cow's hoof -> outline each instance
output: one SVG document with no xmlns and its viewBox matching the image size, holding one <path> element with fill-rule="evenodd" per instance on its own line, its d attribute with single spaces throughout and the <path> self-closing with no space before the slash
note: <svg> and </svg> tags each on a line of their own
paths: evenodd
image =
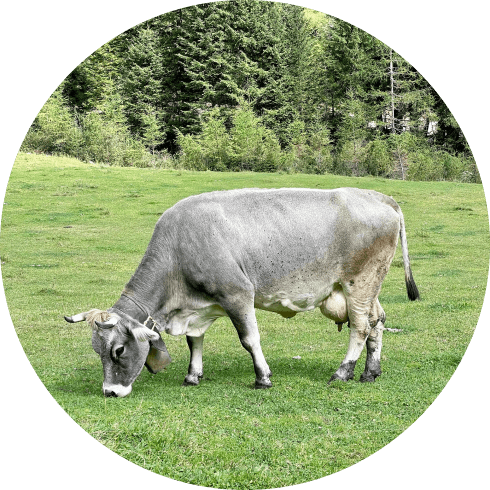
<svg viewBox="0 0 490 490">
<path fill-rule="evenodd" d="M 332 383 L 332 382 L 337 380 L 345 382 L 349 380 L 342 377 L 336 373 L 333 374 L 335 375 L 332 375 L 328 382 L 328 384 Z"/>
<path fill-rule="evenodd" d="M 349 381 L 353 379 L 353 374 L 351 375 L 343 376 L 340 374 L 338 374 L 337 372 L 333 374 L 328 382 L 329 385 L 332 382 L 337 380 L 345 382 Z"/>
<path fill-rule="evenodd" d="M 255 383 L 254 388 L 257 389 L 267 389 L 272 387 L 272 383 L 269 379 L 265 379 L 263 380 L 256 380 Z"/>
<path fill-rule="evenodd" d="M 354 376 L 354 369 L 357 361 L 345 361 L 347 362 L 342 362 L 338 370 L 333 374 L 328 383 L 330 384 L 331 382 L 336 380 L 347 381 L 351 380 Z"/>
<path fill-rule="evenodd" d="M 190 375 L 188 374 L 185 378 L 183 384 L 183 386 L 195 386 L 199 385 L 200 377 L 196 375 Z"/>
<path fill-rule="evenodd" d="M 376 379 L 381 373 L 367 372 L 363 372 L 361 375 L 359 382 L 374 382 Z"/>
</svg>

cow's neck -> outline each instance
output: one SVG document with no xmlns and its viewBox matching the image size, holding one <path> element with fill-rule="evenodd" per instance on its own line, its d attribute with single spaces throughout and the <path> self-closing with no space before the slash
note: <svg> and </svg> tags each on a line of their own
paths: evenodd
<svg viewBox="0 0 490 490">
<path fill-rule="evenodd" d="M 120 310 L 142 323 L 150 316 L 160 311 L 167 301 L 166 294 L 169 277 L 170 264 L 165 263 L 162 257 L 152 255 L 147 252 L 143 258 L 140 264 L 132 277 L 125 287 L 119 299 L 113 307 Z"/>
<path fill-rule="evenodd" d="M 143 323 L 147 319 L 150 314 L 145 307 L 135 300 L 133 299 L 124 292 L 123 292 L 120 297 L 118 301 L 114 304 L 113 308 L 119 310 L 141 323 Z"/>
</svg>

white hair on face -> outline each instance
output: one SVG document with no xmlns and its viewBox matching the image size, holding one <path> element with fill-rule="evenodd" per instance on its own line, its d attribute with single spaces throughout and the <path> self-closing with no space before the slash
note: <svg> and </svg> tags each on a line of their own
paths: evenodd
<svg viewBox="0 0 490 490">
<path fill-rule="evenodd" d="M 86 313 L 86 320 L 91 326 L 93 330 L 97 329 L 97 326 L 95 322 L 101 322 L 99 323 L 106 322 L 110 317 L 110 313 L 106 311 L 97 309 L 93 309 Z"/>
</svg>

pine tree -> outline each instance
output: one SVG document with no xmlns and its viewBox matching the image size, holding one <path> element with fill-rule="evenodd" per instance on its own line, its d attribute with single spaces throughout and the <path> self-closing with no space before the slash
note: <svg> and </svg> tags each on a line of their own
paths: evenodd
<svg viewBox="0 0 490 490">
<path fill-rule="evenodd" d="M 301 72 L 303 9 L 293 6 L 253 0 L 219 2 L 194 6 L 163 15 L 169 26 L 164 35 L 164 64 L 170 68 L 164 77 L 162 89 L 170 108 L 166 123 L 169 128 L 175 127 L 184 134 L 199 132 L 202 122 L 200 116 L 211 108 L 218 107 L 222 114 L 230 118 L 233 109 L 241 98 L 251 103 L 256 114 L 263 116 L 265 124 L 279 134 L 292 120 L 299 99 L 305 96 L 301 87 L 294 83 L 295 74 Z"/>
<path fill-rule="evenodd" d="M 279 6 L 271 23 L 275 39 L 274 56 L 275 62 L 270 64 L 266 86 L 264 87 L 262 99 L 264 103 L 256 105 L 258 111 L 262 111 L 264 120 L 267 126 L 275 131 L 284 149 L 289 146 L 291 135 L 288 129 L 294 121 L 298 120 L 306 123 L 308 129 L 310 128 L 314 106 L 312 108 L 309 86 L 309 64 L 311 60 L 310 53 L 312 49 L 312 35 L 310 27 L 304 15 L 304 9 L 296 6 L 285 4 Z"/>
<path fill-rule="evenodd" d="M 375 46 L 372 37 L 365 32 L 339 19 L 331 19 L 328 30 L 324 30 L 323 48 L 324 46 L 323 63 L 326 68 L 327 76 L 325 80 L 325 92 L 328 106 L 327 119 L 330 130 L 335 141 L 339 139 L 342 133 L 341 127 L 344 122 L 350 127 L 350 119 L 343 109 L 347 100 L 355 100 L 364 106 L 362 112 L 366 119 L 366 127 L 370 118 L 375 117 L 372 104 L 369 104 L 369 96 L 372 85 L 379 77 L 378 71 L 372 55 Z"/>
<path fill-rule="evenodd" d="M 117 41 L 114 43 L 107 43 L 100 47 L 72 71 L 64 81 L 63 86 L 63 94 L 67 99 L 71 107 L 82 113 L 92 110 L 98 105 L 102 103 L 107 96 L 114 91 L 119 75 L 119 64 L 121 59 L 118 55 L 117 50 Z"/>
<path fill-rule="evenodd" d="M 125 47 L 124 57 L 120 67 L 121 89 L 125 113 L 132 132 L 142 138 L 146 130 L 150 114 L 154 116 L 157 129 L 161 130 L 164 125 L 165 115 L 162 104 L 162 90 L 163 66 L 157 22 L 146 22 L 134 28 L 123 35 L 123 40 Z"/>
<path fill-rule="evenodd" d="M 155 152 L 155 148 L 164 142 L 166 133 L 163 129 L 161 124 L 158 119 L 156 110 L 152 106 L 148 105 L 145 112 L 142 116 L 142 141 L 150 149 L 153 155 Z"/>
</svg>

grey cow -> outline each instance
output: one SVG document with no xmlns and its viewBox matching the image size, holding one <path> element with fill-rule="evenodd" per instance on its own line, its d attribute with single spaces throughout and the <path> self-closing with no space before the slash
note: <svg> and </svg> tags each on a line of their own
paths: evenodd
<svg viewBox="0 0 490 490">
<path fill-rule="evenodd" d="M 107 396 L 126 396 L 131 392 L 132 384 L 145 365 L 152 373 L 160 370 L 171 361 L 160 334 L 186 335 L 190 353 L 190 364 L 184 385 L 197 385 L 203 374 L 202 356 L 204 334 L 217 317 L 228 316 L 235 327 L 242 345 L 252 356 L 256 376 L 255 388 L 271 387 L 271 371 L 262 352 L 254 308 L 275 312 L 287 318 L 319 306 L 324 315 L 340 325 L 349 321 L 350 339 L 346 356 L 330 380 L 348 380 L 353 378 L 354 367 L 365 344 L 367 348 L 366 366 L 360 381 L 373 381 L 381 374 L 380 357 L 385 314 L 378 300 L 382 282 L 388 271 L 400 235 L 407 291 L 410 301 L 420 297 L 410 268 L 403 214 L 394 199 L 377 192 L 352 188 L 332 190 L 292 189 L 247 189 L 212 192 L 186 198 L 167 210 L 159 219 L 143 259 L 114 306 L 106 311 L 96 310 L 64 318 L 69 322 L 88 320 L 93 326 L 92 345 L 101 358 L 104 372 L 103 393 Z"/>
</svg>

